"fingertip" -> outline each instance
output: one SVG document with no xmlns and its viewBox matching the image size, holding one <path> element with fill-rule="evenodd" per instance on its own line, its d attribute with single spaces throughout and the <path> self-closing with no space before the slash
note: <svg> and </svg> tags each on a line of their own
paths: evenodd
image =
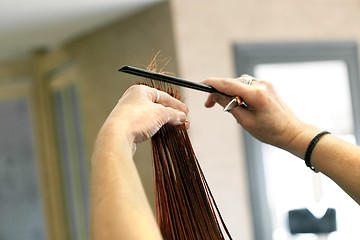
<svg viewBox="0 0 360 240">
<path fill-rule="evenodd" d="M 214 106 L 215 104 L 216 103 L 208 98 L 205 103 L 206 104 L 204 104 L 206 108 L 210 108 Z"/>
<path fill-rule="evenodd" d="M 184 113 L 182 114 L 181 114 L 179 119 L 178 122 L 180 123 L 184 123 L 186 120 L 187 115 Z"/>
<path fill-rule="evenodd" d="M 189 109 L 185 104 L 185 111 L 184 111 L 187 116 L 189 112 Z"/>
<path fill-rule="evenodd" d="M 185 120 L 184 124 L 187 131 L 190 127 L 191 125 L 191 124 L 189 120 Z"/>
<path fill-rule="evenodd" d="M 167 122 L 172 125 L 178 125 L 183 124 L 186 120 L 187 115 L 182 111 L 177 110 L 172 108 L 168 114 L 168 120 Z"/>
<path fill-rule="evenodd" d="M 205 103 L 205 107 L 210 108 L 214 106 L 221 98 L 218 94 L 210 94 L 207 99 Z"/>
</svg>

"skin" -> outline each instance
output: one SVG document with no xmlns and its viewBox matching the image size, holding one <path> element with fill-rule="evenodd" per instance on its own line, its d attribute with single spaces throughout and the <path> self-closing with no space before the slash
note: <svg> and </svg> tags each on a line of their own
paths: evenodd
<svg viewBox="0 0 360 240">
<path fill-rule="evenodd" d="M 121 98 L 101 128 L 96 141 L 92 159 L 91 210 L 91 240 L 146 239 L 162 239 L 160 232 L 147 199 L 133 160 L 136 144 L 151 137 L 166 123 L 175 125 L 184 124 L 188 129 L 189 123 L 186 119 L 188 108 L 182 103 L 166 93 L 159 91 L 159 101 L 156 102 L 157 94 L 155 89 L 145 86 L 131 86 Z M 214 87 L 218 90 L 231 96 L 240 96 L 248 105 L 247 109 L 237 107 L 230 112 L 241 126 L 256 138 L 261 141 L 286 150 L 303 159 L 310 142 L 321 130 L 314 126 L 309 125 L 299 120 L 277 94 L 271 83 L 264 81 L 254 81 L 250 86 L 245 84 L 238 79 L 216 79 L 212 78 L 204 81 L 203 83 Z M 360 204 L 360 148 L 344 141 L 332 135 L 325 135 L 319 141 L 312 152 L 311 161 L 316 170 L 323 173 L 332 179 L 350 195 L 356 202 Z M 212 107 L 217 103 L 224 107 L 231 99 L 222 95 L 210 94 L 205 103 L 205 107 Z"/>
<path fill-rule="evenodd" d="M 103 125 L 98 135 L 92 159 L 91 210 L 91 239 L 95 240 L 142 239 L 162 239 L 161 235 L 147 199 L 133 160 L 133 155 L 136 144 L 151 137 L 166 123 L 177 125 L 185 123 L 188 128 L 189 124 L 186 120 L 188 109 L 184 104 L 164 92 L 159 91 L 159 102 L 155 103 L 157 96 L 155 89 L 145 86 L 131 86 L 124 94 Z"/>
<path fill-rule="evenodd" d="M 217 79 L 213 78 L 203 81 L 204 84 L 212 86 L 218 90 L 231 96 L 240 96 L 250 106 L 246 109 L 238 107 L 230 112 L 241 126 L 256 138 L 261 141 L 286 150 L 303 159 L 308 146 L 311 141 L 321 130 L 316 127 L 300 121 L 280 98 L 277 94 L 272 84 L 265 81 L 253 81 L 250 86 L 245 84 L 240 79 Z M 311 156 L 311 165 L 318 171 L 326 175 L 334 181 L 345 191 L 360 205 L 360 149 L 359 147 L 344 141 L 332 135 L 325 135 L 320 140 L 315 147 Z M 229 97 L 222 96 L 215 94 L 210 94 L 205 103 L 205 107 L 212 107 L 217 103 L 224 107 L 230 101 Z"/>
</svg>

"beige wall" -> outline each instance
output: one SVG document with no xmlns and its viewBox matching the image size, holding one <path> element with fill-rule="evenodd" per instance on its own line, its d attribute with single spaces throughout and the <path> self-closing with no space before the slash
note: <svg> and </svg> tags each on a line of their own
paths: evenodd
<svg viewBox="0 0 360 240">
<path fill-rule="evenodd" d="M 141 79 L 126 75 L 117 71 L 122 65 L 130 65 L 140 67 L 144 67 L 148 65 L 156 52 L 161 51 L 161 57 L 166 58 L 168 57 L 172 59 L 166 67 L 166 71 L 177 73 L 175 50 L 169 3 L 160 3 L 120 21 L 114 23 L 84 36 L 67 44 L 66 49 L 69 54 L 76 63 L 80 79 L 80 91 L 82 108 L 85 139 L 89 157 L 91 156 L 92 149 L 97 133 L 105 119 L 124 92 L 129 86 L 134 84 Z M 154 202 L 153 180 L 150 147 L 150 143 L 148 141 L 137 146 L 137 151 L 135 155 L 135 161 L 144 184 L 146 192 L 152 205 Z"/>
<path fill-rule="evenodd" d="M 43 193 L 44 210 L 46 218 L 48 239 L 69 239 L 67 226 L 68 222 L 65 215 L 66 211 L 60 173 L 58 165 L 56 139 L 54 135 L 55 125 L 50 96 L 51 88 L 48 76 L 53 70 L 57 70 L 63 63 L 72 63 L 69 71 L 73 72 L 75 77 L 74 81 L 78 86 L 81 108 L 85 146 L 89 160 L 92 152 L 96 136 L 102 124 L 125 90 L 141 79 L 118 73 L 118 69 L 123 65 L 129 65 L 143 67 L 149 64 L 157 52 L 161 51 L 160 58 L 172 58 L 165 70 L 177 74 L 177 66 L 170 8 L 168 2 L 158 3 L 134 13 L 130 16 L 75 39 L 56 49 L 37 51 L 26 59 L 6 60 L 0 62 L 0 98 L 12 97 L 10 90 L 3 91 L 3 87 L 8 85 L 14 86 L 24 78 L 29 79 L 34 101 L 34 126 L 37 143 Z M 150 202 L 154 207 L 154 197 L 152 167 L 150 148 L 150 141 L 138 145 L 135 160 Z"/>
<path fill-rule="evenodd" d="M 31 76 L 32 72 L 31 67 L 31 61 L 28 60 L 30 59 L 18 59 L 20 60 L 15 60 L 1 61 L 0 64 L 0 81 L 4 83 L 6 81 L 10 79 L 18 78 L 27 77 Z"/>
<path fill-rule="evenodd" d="M 252 0 L 229 0 L 219 1 L 197 0 L 171 0 L 177 49 L 179 71 L 181 76 L 194 81 L 200 81 L 208 77 L 233 77 L 235 73 L 232 46 L 234 42 L 304 41 L 329 40 L 360 40 L 360 2 L 356 0 Z M 252 239 L 251 222 L 245 177 L 242 141 L 239 127 L 229 114 L 223 113 L 219 107 L 211 110 L 204 109 L 203 104 L 206 98 L 206 94 L 201 94 L 186 89 L 185 94 L 190 111 L 190 119 L 192 123 L 190 134 L 195 150 L 200 160 L 213 192 L 234 239 Z"/>
</svg>

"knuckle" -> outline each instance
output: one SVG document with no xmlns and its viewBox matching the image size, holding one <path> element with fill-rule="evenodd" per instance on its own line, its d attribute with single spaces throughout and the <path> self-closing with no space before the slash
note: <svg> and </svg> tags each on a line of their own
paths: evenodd
<svg viewBox="0 0 360 240">
<path fill-rule="evenodd" d="M 141 86 L 139 85 L 134 85 L 130 86 L 125 92 L 124 95 L 126 95 L 131 94 L 140 90 L 141 88 Z"/>
<path fill-rule="evenodd" d="M 257 97 L 260 98 L 264 96 L 266 91 L 265 88 L 261 87 L 255 89 L 254 90 L 253 94 Z"/>
<path fill-rule="evenodd" d="M 129 87 L 127 91 L 131 92 L 132 91 L 137 91 L 135 90 L 139 89 L 139 85 L 133 85 Z"/>
<path fill-rule="evenodd" d="M 274 87 L 273 83 L 272 83 L 268 81 L 262 81 L 264 85 L 267 89 L 273 89 Z"/>
</svg>

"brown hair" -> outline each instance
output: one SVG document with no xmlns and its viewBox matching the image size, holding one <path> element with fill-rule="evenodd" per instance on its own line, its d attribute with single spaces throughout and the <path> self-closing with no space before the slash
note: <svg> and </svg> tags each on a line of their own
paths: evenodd
<svg viewBox="0 0 360 240">
<path fill-rule="evenodd" d="M 156 218 L 161 232 L 164 239 L 184 239 L 188 240 L 195 239 L 225 239 L 224 231 L 230 240 L 231 238 L 218 209 L 192 147 L 185 125 L 174 126 L 166 124 L 151 139 L 152 144 L 153 164 L 155 186 L 156 206 Z M 180 92 L 174 90 L 170 85 L 152 80 L 148 80 L 146 85 L 165 91 L 175 98 L 181 99 Z M 159 64 L 156 60 L 156 56 L 149 66 L 147 70 L 157 71 Z M 161 68 L 159 72 L 163 72 Z"/>
</svg>

